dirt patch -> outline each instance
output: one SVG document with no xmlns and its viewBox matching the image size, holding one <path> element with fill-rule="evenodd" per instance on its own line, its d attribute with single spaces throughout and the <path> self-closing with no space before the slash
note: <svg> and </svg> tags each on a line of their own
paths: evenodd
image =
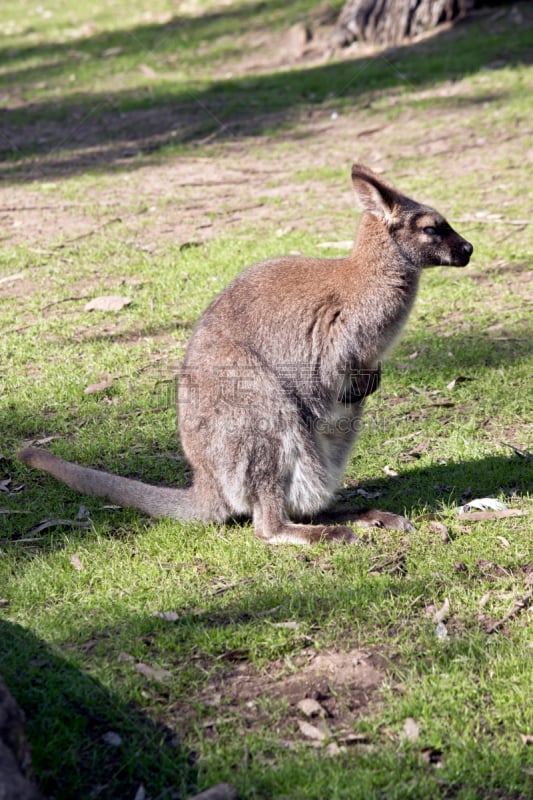
<svg viewBox="0 0 533 800">
<path fill-rule="evenodd" d="M 70 167 L 65 163 L 65 175 L 47 182 L 48 158 L 44 156 L 33 163 L 32 175 L 43 181 L 36 192 L 34 184 L 22 183 L 0 186 L 0 216 L 3 244 L 55 248 L 112 232 L 114 236 L 152 251 L 172 244 L 204 243 L 218 236 L 246 228 L 253 237 L 274 230 L 281 238 L 292 230 L 305 228 L 321 234 L 326 241 L 350 238 L 352 230 L 345 224 L 355 207 L 349 184 L 349 166 L 355 159 L 369 164 L 378 172 L 400 182 L 427 168 L 394 170 L 400 141 L 402 158 L 412 164 L 432 159 L 427 165 L 428 189 L 420 198 L 439 206 L 431 197 L 431 182 L 446 184 L 451 172 L 464 175 L 479 174 L 478 189 L 488 194 L 484 209 L 499 211 L 506 201 L 507 192 L 494 193 L 494 178 L 486 166 L 510 156 L 527 130 L 526 120 L 517 122 L 513 143 L 496 135 L 482 144 L 479 138 L 477 113 L 459 103 L 432 110 L 430 131 L 411 108 L 387 122 L 371 108 L 343 112 L 337 116 L 323 109 L 310 109 L 297 119 L 292 130 L 284 139 L 269 136 L 231 137 L 221 147 L 216 140 L 204 149 L 205 157 L 182 155 L 162 163 L 148 156 L 116 171 L 112 182 L 99 179 L 83 184 L 83 199 L 74 201 L 64 198 L 63 181 Z M 522 232 L 518 227 L 501 225 L 502 236 L 519 237 Z M 520 175 L 512 162 L 508 164 L 514 182 Z M 458 99 L 461 87 L 449 87 Z M 466 221 L 459 224 L 462 232 L 471 227 Z M 19 163 L 19 176 L 24 174 L 24 163 Z M 460 129 L 461 144 L 453 140 Z M 325 171 L 332 174 L 325 182 Z M 433 161 L 438 150 L 439 162 Z"/>
<path fill-rule="evenodd" d="M 385 679 L 386 660 L 383 656 L 364 649 L 354 649 L 343 653 L 329 650 L 318 654 L 312 651 L 294 658 L 288 668 L 286 661 L 279 660 L 268 666 L 268 672 L 255 669 L 246 663 L 235 666 L 232 672 L 214 678 L 198 700 L 221 715 L 235 710 L 249 728 L 268 723 L 277 718 L 280 733 L 286 735 L 296 731 L 298 740 L 321 742 L 335 740 L 342 744 L 353 730 L 355 723 L 379 697 L 379 690 Z M 306 719 L 323 733 L 323 737 L 308 736 L 299 728 L 299 721 Z M 299 705 L 306 699 L 314 701 L 314 708 L 304 713 Z M 273 705 L 278 708 L 279 714 L 273 714 Z"/>
<path fill-rule="evenodd" d="M 353 64 L 353 76 L 346 85 L 366 83 L 359 56 L 380 56 L 395 78 L 389 90 L 354 95 L 353 106 L 336 105 L 333 95 L 325 105 L 311 100 L 280 112 L 253 107 L 237 110 L 213 131 L 213 120 L 218 118 L 220 98 L 213 96 L 201 104 L 192 100 L 118 112 L 108 103 L 96 104 L 94 115 L 72 105 L 65 119 L 50 119 L 36 107 L 26 122 L 6 119 L 3 129 L 7 150 L 18 152 L 38 146 L 35 154 L 0 165 L 0 219 L 2 244 L 54 248 L 108 233 L 146 248 L 160 249 L 171 243 L 204 242 L 236 229 L 249 228 L 247 235 L 260 236 L 263 231 L 279 231 L 280 238 L 292 228 L 308 227 L 328 240 L 349 238 L 352 230 L 340 227 L 338 219 L 354 208 L 349 181 L 349 165 L 356 159 L 399 182 L 412 175 L 427 175 L 427 191 L 419 196 L 431 203 L 433 183 L 445 186 L 451 175 L 478 176 L 476 189 L 483 194 L 483 210 L 501 214 L 518 183 L 529 190 L 523 158 L 533 159 L 533 151 L 527 150 L 528 120 L 525 114 L 510 126 L 494 124 L 487 128 L 487 109 L 497 105 L 505 96 L 505 84 L 500 84 L 496 70 L 488 79 L 485 95 L 458 79 L 418 90 L 411 86 L 411 104 L 398 114 L 396 51 L 378 52 L 361 45 L 336 53 L 335 58 Z M 229 73 L 216 76 L 244 78 L 285 69 L 319 67 L 330 58 L 327 45 L 331 21 L 325 10 L 308 19 L 314 34 L 310 39 L 303 23 L 283 32 L 249 32 L 236 40 L 239 56 L 228 62 Z M 193 150 L 162 160 L 156 153 L 165 144 L 193 140 L 203 148 L 201 158 Z M 500 219 L 501 238 L 518 237 L 522 231 Z M 269 136 L 264 130 L 276 130 L 287 125 L 286 136 Z M 68 179 L 85 173 L 82 189 Z M 208 123 L 209 133 L 202 139 L 201 128 Z M 465 213 L 473 214 L 466 195 Z M 398 169 L 399 156 L 408 167 Z"/>
</svg>

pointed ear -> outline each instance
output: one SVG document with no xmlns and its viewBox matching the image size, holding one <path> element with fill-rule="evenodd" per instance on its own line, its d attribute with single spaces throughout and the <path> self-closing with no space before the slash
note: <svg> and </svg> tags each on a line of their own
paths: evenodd
<svg viewBox="0 0 533 800">
<path fill-rule="evenodd" d="M 395 208 L 401 205 L 401 195 L 390 186 L 381 180 L 369 169 L 359 164 L 353 164 L 352 169 L 352 182 L 361 209 L 387 222 L 392 220 Z"/>
</svg>

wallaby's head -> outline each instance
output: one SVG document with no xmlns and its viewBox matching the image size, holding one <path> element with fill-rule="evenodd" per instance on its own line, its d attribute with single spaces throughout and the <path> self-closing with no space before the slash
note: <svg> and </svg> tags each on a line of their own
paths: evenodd
<svg viewBox="0 0 533 800">
<path fill-rule="evenodd" d="M 402 255 L 415 267 L 419 268 L 442 265 L 453 266 L 464 266 L 468 263 L 474 247 L 456 232 L 452 228 L 441 214 L 431 207 L 419 203 L 405 196 L 379 178 L 370 169 L 355 163 L 352 168 L 352 182 L 362 209 L 373 216 L 386 230 Z"/>
</svg>

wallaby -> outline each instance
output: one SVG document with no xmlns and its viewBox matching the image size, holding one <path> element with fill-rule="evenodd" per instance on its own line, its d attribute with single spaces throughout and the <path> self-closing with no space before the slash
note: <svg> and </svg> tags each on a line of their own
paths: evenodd
<svg viewBox="0 0 533 800">
<path fill-rule="evenodd" d="M 179 432 L 184 450 L 193 470 L 193 486 L 179 489 L 157 487 L 69 463 L 41 449 L 27 448 L 18 455 L 23 462 L 44 470 L 76 490 L 107 498 L 122 506 L 136 508 L 152 516 L 186 520 L 221 521 L 236 516 L 252 516 L 256 536 L 270 543 L 311 543 L 325 540 L 351 542 L 357 538 L 349 526 L 316 524 L 316 516 L 331 501 L 355 441 L 366 396 L 378 388 L 380 360 L 400 334 L 415 299 L 422 268 L 435 265 L 466 266 L 473 251 L 473 246 L 453 230 L 440 213 L 405 196 L 361 164 L 352 166 L 352 183 L 364 212 L 351 256 L 340 258 L 310 258 L 294 255 L 262 262 L 245 269 L 208 307 L 195 327 L 188 346 L 178 389 Z M 402 530 L 413 530 L 406 518 L 387 512 L 367 510 L 342 513 L 337 519 Z M 308 516 L 315 524 L 300 521 Z"/>
</svg>

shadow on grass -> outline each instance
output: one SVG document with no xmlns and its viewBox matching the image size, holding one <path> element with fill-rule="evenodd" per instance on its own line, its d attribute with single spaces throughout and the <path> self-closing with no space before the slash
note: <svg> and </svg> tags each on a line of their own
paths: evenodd
<svg viewBox="0 0 533 800">
<path fill-rule="evenodd" d="M 96 680 L 81 670 L 21 626 L 0 619 L 0 671 L 13 695 L 26 714 L 28 738 L 32 747 L 34 767 L 41 787 L 46 795 L 68 800 L 93 797 L 104 798 L 133 798 L 142 783 L 153 798 L 164 789 L 176 788 L 185 795 L 195 787 L 195 772 L 191 764 L 192 758 L 180 745 L 172 731 L 121 700 Z M 121 744 L 106 743 L 103 737 L 110 733 L 118 734 Z"/>
<path fill-rule="evenodd" d="M 360 59 L 245 77 L 187 86 L 170 77 L 130 91 L 73 93 L 67 98 L 37 101 L 4 111 L 0 147 L 7 161 L 1 172 L 12 180 L 29 180 L 72 174 L 86 169 L 137 168 L 140 156 L 188 143 L 202 142 L 214 135 L 219 140 L 240 138 L 294 125 L 302 113 L 331 107 L 332 100 L 353 107 L 368 107 L 376 93 L 434 86 L 442 81 L 460 79 L 481 69 L 528 63 L 531 57 L 526 30 L 509 24 L 505 33 L 493 32 L 488 21 L 483 18 L 439 34 L 430 41 Z M 222 23 L 228 28 L 247 19 L 253 27 L 254 6 L 198 17 L 185 23 L 180 17 L 160 26 L 152 24 L 109 34 L 96 34 L 76 42 L 76 49 L 90 59 L 100 58 L 103 49 L 115 47 L 132 57 L 149 56 L 151 50 L 179 53 L 186 48 L 191 25 L 197 42 L 213 38 Z M 29 77 L 16 69 L 17 60 L 28 55 L 36 57 L 54 56 L 56 61 L 38 68 L 40 81 L 53 81 L 70 73 L 73 67 L 68 58 L 73 45 L 57 43 L 20 49 L 10 61 L 13 67 L 5 72 L 10 84 Z M 491 102 L 502 96 L 491 91 L 483 96 L 441 97 L 420 101 L 420 113 L 426 113 L 428 103 L 449 106 Z M 28 155 L 42 156 L 30 165 L 17 165 L 18 159 Z M 283 4 L 277 0 L 272 4 L 259 4 L 258 8 L 271 5 L 280 10 Z M 125 68 L 139 70 L 139 64 Z"/>
<path fill-rule="evenodd" d="M 484 674 L 493 655 L 487 647 L 486 636 L 479 628 L 457 632 L 444 647 L 434 635 L 434 625 L 422 615 L 423 602 L 442 590 L 442 577 L 363 576 L 354 583 L 353 575 L 318 570 L 311 561 L 304 589 L 254 580 L 237 597 L 207 596 L 204 610 L 181 608 L 178 619 L 170 623 L 152 616 L 117 608 L 113 626 L 85 621 L 76 630 L 78 657 L 89 644 L 88 665 L 96 646 L 99 663 L 115 663 L 120 644 L 150 662 L 163 662 L 168 673 L 166 686 L 137 677 L 146 690 L 147 705 L 165 704 L 166 719 L 175 720 L 178 729 L 190 729 L 215 714 L 223 728 L 239 729 L 238 737 L 232 734 L 231 753 L 233 775 L 246 772 L 247 797 L 263 797 L 258 787 L 273 779 L 277 764 L 270 759 L 240 767 L 239 741 L 258 731 L 258 750 L 266 729 L 280 736 L 280 725 L 275 716 L 244 708 L 239 689 L 246 676 L 254 678 L 258 698 L 269 702 L 272 672 L 265 677 L 250 662 L 253 646 L 272 659 L 272 649 L 264 645 L 264 638 L 250 633 L 250 627 L 287 621 L 319 626 L 333 614 L 356 620 L 359 633 L 370 625 L 371 641 L 379 640 L 377 651 L 387 653 L 387 624 L 398 634 L 403 625 L 415 627 L 417 635 L 400 663 L 388 659 L 390 679 L 400 678 L 405 693 L 405 677 L 401 675 L 405 658 L 412 658 L 418 675 L 457 673 L 457 662 L 475 658 L 475 671 L 456 717 L 468 719 L 474 714 L 482 692 L 475 678 Z M 178 789 L 183 798 L 194 784 L 194 768 L 189 766 L 186 753 L 169 747 L 169 730 L 151 721 L 19 626 L 0 621 L 0 671 L 29 719 L 28 736 L 33 747 L 35 767 L 42 788 L 62 800 L 89 798 L 133 798 L 141 782 L 151 797 L 166 797 L 169 789 Z M 501 745 L 484 729 L 484 747 L 479 748 L 476 730 L 468 727 L 459 745 L 472 747 L 472 759 L 463 761 L 462 770 L 442 773 L 441 787 L 477 786 L 490 779 L 490 789 L 502 791 L 507 799 L 526 797 L 508 787 L 526 784 L 525 755 L 515 754 L 507 761 Z M 350 758 L 347 769 L 372 770 L 386 789 L 391 757 L 399 746 L 384 739 L 372 755 L 372 764 Z M 401 781 L 412 790 L 420 778 L 420 763 L 402 761 Z M 309 642 L 308 638 L 289 640 L 285 650 L 294 656 Z M 102 736 L 111 731 L 120 735 L 123 743 L 118 747 L 103 743 Z M 430 698 L 435 713 L 448 713 L 439 695 Z M 399 621 L 390 597 L 401 607 L 408 603 L 407 618 Z M 375 607 L 385 604 L 380 629 L 375 627 Z M 315 761 L 317 776 L 328 769 L 329 759 Z M 67 610 L 67 626 L 75 624 L 74 609 Z M 351 645 L 346 637 L 337 646 L 340 652 Z M 298 765 L 303 755 L 297 751 L 289 760 Z M 276 654 L 285 652 L 283 643 L 277 643 Z M 289 737 L 294 732 L 284 713 Z M 133 665 L 125 661 L 124 670 L 131 673 Z M 280 797 L 279 789 L 263 796 Z M 213 643 L 213 630 L 222 633 Z M 355 635 L 352 627 L 344 636 Z"/>
</svg>

